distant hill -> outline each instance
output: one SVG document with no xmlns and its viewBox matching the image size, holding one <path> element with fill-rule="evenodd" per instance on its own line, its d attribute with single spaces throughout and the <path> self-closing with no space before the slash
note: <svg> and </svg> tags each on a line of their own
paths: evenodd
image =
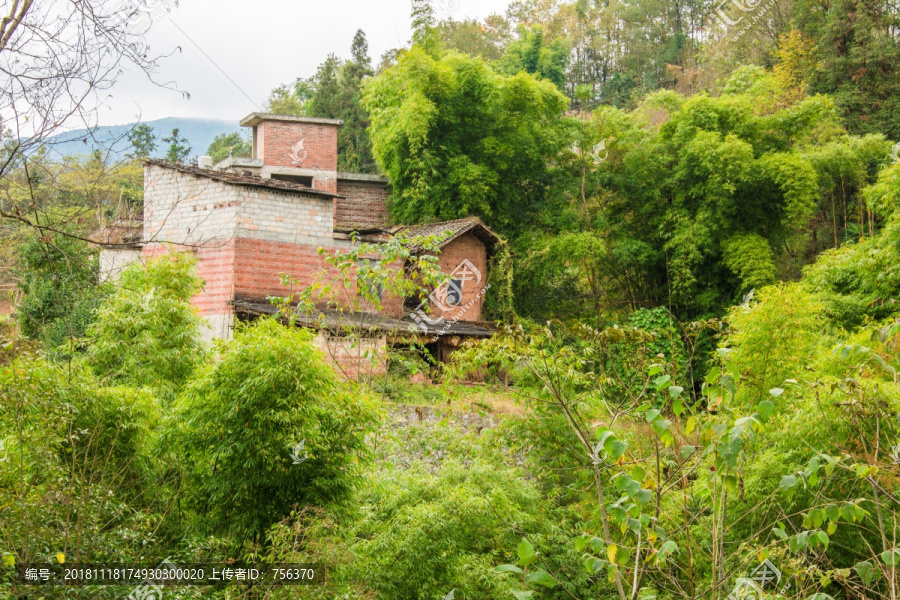
<svg viewBox="0 0 900 600">
<path fill-rule="evenodd" d="M 47 146 L 51 157 L 57 158 L 90 154 L 95 148 L 105 152 L 109 149 L 112 160 L 124 158 L 130 148 L 126 135 L 137 123 L 101 127 L 94 131 L 93 138 L 87 136 L 87 130 L 83 129 L 59 134 L 47 140 Z M 169 136 L 174 128 L 178 128 L 180 135 L 188 140 L 192 148 L 190 157 L 203 155 L 216 135 L 246 130 L 235 121 L 181 118 L 165 118 L 143 123 L 152 127 L 158 139 L 155 157 L 163 157 L 166 151 L 166 145 L 160 139 Z"/>
</svg>

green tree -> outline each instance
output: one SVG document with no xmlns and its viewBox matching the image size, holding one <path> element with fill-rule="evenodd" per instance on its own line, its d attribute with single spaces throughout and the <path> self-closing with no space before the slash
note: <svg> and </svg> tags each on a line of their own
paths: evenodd
<svg viewBox="0 0 900 600">
<path fill-rule="evenodd" d="M 48 348 L 57 348 L 68 340 L 83 338 L 87 328 L 93 318 L 93 312 L 103 300 L 108 288 L 99 285 L 99 271 L 97 251 L 91 245 L 66 235 L 60 234 L 43 239 L 31 236 L 19 249 L 19 263 L 17 267 L 17 274 L 24 297 L 18 309 L 20 329 L 25 336 L 42 340 Z"/>
<path fill-rule="evenodd" d="M 832 95 L 849 130 L 853 133 L 882 133 L 893 139 L 900 139 L 900 75 L 896 66 L 900 60 L 900 42 L 896 34 L 900 19 L 896 7 L 886 1 L 844 0 L 823 6 L 807 0 L 795 4 L 794 15 L 799 28 L 815 46 L 815 69 L 809 74 L 812 91 Z"/>
<path fill-rule="evenodd" d="M 498 15 L 491 15 L 482 23 L 472 19 L 460 20 L 444 20 L 438 23 L 436 27 L 443 47 L 474 56 L 479 56 L 488 61 L 495 61 L 501 58 L 510 39 L 509 23 Z"/>
<path fill-rule="evenodd" d="M 436 42 L 436 32 L 435 30 L 436 20 L 434 8 L 430 0 L 412 0 L 410 17 L 412 32 L 412 43 L 417 44 L 433 50 Z"/>
<path fill-rule="evenodd" d="M 417 45 L 401 56 L 397 65 L 375 76 L 365 88 L 364 103 L 371 117 L 370 129 L 375 157 L 391 181 L 394 219 L 402 223 L 477 215 L 496 227 L 509 228 L 529 222 L 544 200 L 550 163 L 566 143 L 562 114 L 567 104 L 566 98 L 551 84 L 524 73 L 511 76 L 495 73 L 483 60 L 451 51 L 436 58 Z"/>
<path fill-rule="evenodd" d="M 230 156 L 246 158 L 251 156 L 251 144 L 250 140 L 239 132 L 234 132 L 229 134 L 218 134 L 210 145 L 207 150 L 207 155 L 211 157 L 214 164 Z"/>
<path fill-rule="evenodd" d="M 95 322 L 87 329 L 91 342 L 88 355 L 89 363 L 96 373 L 107 381 L 123 383 L 137 387 L 146 386 L 156 390 L 165 397 L 171 397 L 205 358 L 206 352 L 201 337 L 201 329 L 205 322 L 190 302 L 191 298 L 202 290 L 203 282 L 196 274 L 196 260 L 190 253 L 172 253 L 149 259 L 144 264 L 134 263 L 123 271 L 117 283 L 117 288 L 97 310 Z"/>
<path fill-rule="evenodd" d="M 720 96 L 697 95 L 688 99 L 669 91 L 648 96 L 633 112 L 600 106 L 579 135 L 575 152 L 559 153 L 547 208 L 536 215 L 538 229 L 515 240 L 522 257 L 515 279 L 517 308 L 536 317 L 551 318 L 540 310 L 541 298 L 552 298 L 564 315 L 584 318 L 598 314 L 598 290 L 601 312 L 616 319 L 641 306 L 667 305 L 681 319 L 716 315 L 751 290 L 779 279 L 799 277 L 803 266 L 833 240 L 872 235 L 885 221 L 875 210 L 880 200 L 862 193 L 886 158 L 889 145 L 876 136 L 854 137 L 844 130 L 832 102 L 824 96 L 798 96 L 791 77 L 785 90 L 780 79 L 755 66 L 737 71 L 724 85 Z M 589 238 L 597 241 L 587 263 L 581 250 Z M 581 231 L 578 244 L 553 243 Z"/>
<path fill-rule="evenodd" d="M 127 139 L 131 145 L 131 149 L 127 156 L 132 159 L 140 159 L 149 157 L 157 150 L 157 138 L 153 128 L 146 124 L 140 124 L 128 132 Z"/>
<path fill-rule="evenodd" d="M 543 27 L 539 26 L 528 28 L 522 27 L 519 32 L 519 38 L 507 46 L 505 54 L 499 63 L 499 67 L 502 72 L 512 75 L 522 71 L 547 79 L 555 84 L 560 90 L 564 90 L 566 86 L 566 69 L 568 57 L 568 51 L 562 42 L 558 39 L 550 41 L 546 38 Z"/>
<path fill-rule="evenodd" d="M 267 103 L 267 112 L 278 114 L 297 116 L 308 116 L 309 108 L 309 103 L 315 92 L 315 83 L 314 78 L 306 79 L 298 78 L 293 84 L 278 86 L 271 91 Z"/>
<path fill-rule="evenodd" d="M 188 157 L 192 149 L 186 138 L 181 137 L 178 128 L 174 128 L 170 136 L 162 138 L 163 143 L 169 144 L 166 154 L 166 160 L 174 162 L 184 162 Z"/>
<path fill-rule="evenodd" d="M 364 81 L 373 74 L 366 37 L 362 30 L 358 30 L 354 36 L 351 48 L 351 59 L 344 61 L 331 53 L 319 67 L 315 75 L 308 79 L 298 79 L 293 86 L 280 86 L 271 92 L 268 109 L 274 113 L 335 119 L 339 119 L 344 122 L 338 133 L 338 167 L 340 171 L 370 173 L 377 171 L 372 154 L 368 131 L 369 119 L 361 99 L 361 88 Z"/>
<path fill-rule="evenodd" d="M 169 509 L 165 473 L 156 470 L 152 457 L 154 429 L 161 419 L 159 406 L 151 394 L 129 387 L 103 387 L 81 364 L 59 365 L 30 355 L 0 370 L 0 510 L 0 518 L 5 532 L 0 551 L 5 560 L 15 556 L 16 562 L 57 562 L 56 553 L 64 554 L 68 563 L 77 559 L 94 562 L 121 560 L 140 561 L 146 552 L 163 552 L 159 549 L 160 525 Z M 94 590 L 64 594 L 74 598 L 112 598 Z M 0 589 L 8 593 L 8 582 L 2 582 Z M 51 591 L 46 598 L 62 598 Z"/>
<path fill-rule="evenodd" d="M 338 168 L 343 171 L 370 173 L 375 172 L 375 162 L 372 155 L 368 131 L 369 119 L 361 99 L 361 90 L 364 80 L 373 74 L 366 37 L 362 30 L 358 30 L 354 37 L 351 48 L 351 60 L 343 61 L 331 54 L 321 66 L 315 76 L 316 86 L 315 91 L 309 102 L 309 116 L 340 119 L 345 123 L 338 131 Z"/>
<path fill-rule="evenodd" d="M 267 528 L 289 515 L 294 505 L 339 507 L 349 499 L 351 491 L 360 485 L 359 470 L 369 453 L 364 438 L 376 422 L 377 414 L 369 398 L 339 382 L 306 330 L 285 326 L 268 318 L 236 330 L 234 340 L 220 348 L 221 358 L 192 381 L 179 401 L 179 422 L 184 423 L 178 442 L 189 469 L 193 504 L 206 529 L 260 540 Z"/>
</svg>

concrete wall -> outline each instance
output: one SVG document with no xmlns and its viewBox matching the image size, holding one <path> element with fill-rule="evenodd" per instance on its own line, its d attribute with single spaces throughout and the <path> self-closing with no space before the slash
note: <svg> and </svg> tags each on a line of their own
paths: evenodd
<svg viewBox="0 0 900 600">
<path fill-rule="evenodd" d="M 240 196 L 240 205 L 236 217 L 236 235 L 240 237 L 298 244 L 308 244 L 333 246 L 333 199 L 292 193 L 287 193 L 261 188 L 242 188 L 231 186 Z"/>
</svg>

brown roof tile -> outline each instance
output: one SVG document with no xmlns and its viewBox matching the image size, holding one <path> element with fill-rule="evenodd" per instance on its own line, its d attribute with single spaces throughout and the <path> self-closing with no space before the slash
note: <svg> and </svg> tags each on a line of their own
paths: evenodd
<svg viewBox="0 0 900 600">
<path fill-rule="evenodd" d="M 461 219 L 427 224 L 415 225 L 403 228 L 396 233 L 411 238 L 418 237 L 439 236 L 449 231 L 450 235 L 436 246 L 442 248 L 458 237 L 466 233 L 471 232 L 484 242 L 490 253 L 494 246 L 501 238 L 493 232 L 477 217 L 469 217 Z"/>
<path fill-rule="evenodd" d="M 343 198 L 345 196 L 296 183 L 272 179 L 268 179 L 252 175 L 241 175 L 225 171 L 219 171 L 191 166 L 159 159 L 146 159 L 145 164 L 158 166 L 201 177 L 234 185 L 272 189 L 280 191 L 300 193 L 329 199 L 336 198 Z"/>
</svg>

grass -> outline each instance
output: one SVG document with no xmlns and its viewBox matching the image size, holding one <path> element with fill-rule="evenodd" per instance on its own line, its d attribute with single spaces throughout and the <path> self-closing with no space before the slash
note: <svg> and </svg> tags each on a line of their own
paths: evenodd
<svg viewBox="0 0 900 600">
<path fill-rule="evenodd" d="M 375 393 L 383 396 L 386 401 L 397 404 L 420 406 L 439 406 L 448 408 L 456 412 L 481 412 L 493 414 L 523 416 L 525 412 L 524 408 L 517 403 L 513 393 L 500 384 L 480 384 L 476 385 L 456 384 L 432 384 L 412 383 L 402 377 L 391 376 L 372 381 L 372 388 Z"/>
</svg>

